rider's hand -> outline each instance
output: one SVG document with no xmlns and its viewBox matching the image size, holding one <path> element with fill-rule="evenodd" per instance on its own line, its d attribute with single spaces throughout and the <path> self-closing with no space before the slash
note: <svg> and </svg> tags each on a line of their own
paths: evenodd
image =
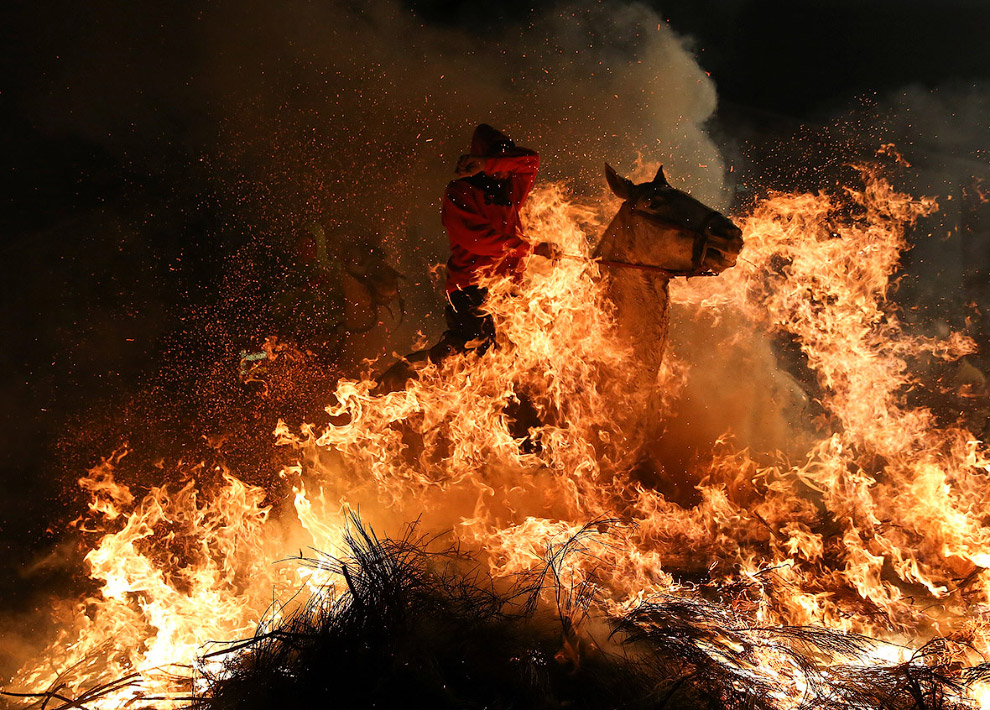
<svg viewBox="0 0 990 710">
<path fill-rule="evenodd" d="M 560 246 L 552 242 L 541 242 L 534 247 L 533 252 L 536 255 L 547 259 L 555 263 L 559 261 L 563 255 L 563 251 Z"/>
<path fill-rule="evenodd" d="M 477 155 L 461 155 L 454 172 L 460 178 L 472 176 L 483 171 L 485 164 L 485 158 Z"/>
</svg>

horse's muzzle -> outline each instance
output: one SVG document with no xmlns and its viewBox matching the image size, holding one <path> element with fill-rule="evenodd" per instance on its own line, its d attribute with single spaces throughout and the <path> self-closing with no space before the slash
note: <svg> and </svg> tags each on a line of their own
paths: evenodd
<svg viewBox="0 0 990 710">
<path fill-rule="evenodd" d="M 706 236 L 708 241 L 705 266 L 715 273 L 719 273 L 734 266 L 743 247 L 742 231 L 727 218 L 713 220 L 708 227 Z"/>
</svg>

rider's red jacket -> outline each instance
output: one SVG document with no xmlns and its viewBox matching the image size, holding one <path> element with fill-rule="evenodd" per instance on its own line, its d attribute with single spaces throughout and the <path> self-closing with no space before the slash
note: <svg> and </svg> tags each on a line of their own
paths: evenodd
<svg viewBox="0 0 990 710">
<path fill-rule="evenodd" d="M 481 274 L 505 275 L 519 271 L 522 258 L 533 249 L 522 233 L 519 212 L 534 184 L 539 162 L 538 154 L 528 149 L 510 146 L 499 155 L 487 158 L 482 173 L 450 182 L 446 190 L 442 207 L 442 221 L 449 236 L 450 256 L 447 265 L 446 289 L 448 293 L 478 283 Z"/>
</svg>

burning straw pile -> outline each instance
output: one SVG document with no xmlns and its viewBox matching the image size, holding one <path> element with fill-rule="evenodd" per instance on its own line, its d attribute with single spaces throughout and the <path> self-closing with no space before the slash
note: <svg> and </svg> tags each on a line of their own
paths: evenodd
<svg viewBox="0 0 990 710">
<path fill-rule="evenodd" d="M 776 708 L 787 697 L 795 707 L 877 709 L 966 707 L 962 687 L 990 674 L 990 666 L 962 670 L 952 665 L 941 644 L 934 641 L 903 663 L 891 665 L 863 664 L 883 644 L 866 637 L 807 627 L 758 627 L 736 602 L 751 590 L 712 585 L 692 595 L 660 595 L 643 600 L 621 617 L 605 614 L 594 583 L 573 590 L 562 586 L 561 572 L 567 556 L 589 554 L 585 541 L 611 520 L 584 529 L 560 548 L 548 550 L 548 566 L 513 583 L 496 585 L 469 557 L 452 550 L 431 554 L 427 539 L 380 539 L 358 524 L 346 538 L 352 554 L 346 559 L 310 558 L 309 564 L 330 568 L 347 583 L 343 594 L 328 589 L 314 596 L 308 605 L 274 628 L 264 627 L 254 639 L 213 655 L 229 659 L 210 679 L 203 695 L 191 705 L 202 710 L 274 708 L 290 697 L 295 704 L 334 704 L 348 708 L 399 707 L 524 709 L 528 708 Z M 548 594 L 557 601 L 554 609 L 541 602 Z"/>
<path fill-rule="evenodd" d="M 286 619 L 262 624 L 253 638 L 228 644 L 201 657 L 195 695 L 140 695 L 138 707 L 185 706 L 199 710 L 268 710 L 287 702 L 359 708 L 401 707 L 523 709 L 569 708 L 774 709 L 781 707 L 878 710 L 970 708 L 965 688 L 990 677 L 990 665 L 960 669 L 941 641 L 932 641 L 901 664 L 876 663 L 885 645 L 873 638 L 812 627 L 757 627 L 746 598 L 760 594 L 766 578 L 733 585 L 706 584 L 687 595 L 660 595 L 642 600 L 621 616 L 600 595 L 605 588 L 588 581 L 576 590 L 563 582 L 569 557 L 590 555 L 589 539 L 599 537 L 618 521 L 596 521 L 559 547 L 546 550 L 547 566 L 513 580 L 492 580 L 467 553 L 451 548 L 434 551 L 437 540 L 414 536 L 414 526 L 403 539 L 381 539 L 354 517 L 345 538 L 351 554 L 342 559 L 322 555 L 297 561 L 341 579 L 343 589 L 323 588 Z M 90 689 L 82 697 L 68 698 L 55 689 L 35 696 L 50 708 L 88 707 L 142 682 L 136 672 Z"/>
</svg>

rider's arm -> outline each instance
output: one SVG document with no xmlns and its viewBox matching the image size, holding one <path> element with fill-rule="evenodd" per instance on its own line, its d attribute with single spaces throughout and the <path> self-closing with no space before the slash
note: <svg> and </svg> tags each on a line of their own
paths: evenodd
<svg viewBox="0 0 990 710">
<path fill-rule="evenodd" d="M 450 185 L 444 199 L 441 214 L 443 223 L 447 230 L 451 245 L 459 246 L 467 251 L 481 256 L 496 257 L 507 255 L 521 256 L 529 253 L 531 249 L 529 243 L 515 235 L 502 232 L 480 210 L 480 206 L 475 204 L 469 191 L 460 183 L 456 181 Z"/>
<path fill-rule="evenodd" d="M 488 157 L 485 162 L 484 171 L 490 175 L 500 176 L 505 175 L 510 176 L 512 183 L 512 190 L 511 199 L 513 204 L 520 206 L 526 199 L 535 181 L 539 164 L 539 155 L 531 150 L 519 147 L 511 147 L 498 156 Z"/>
</svg>

